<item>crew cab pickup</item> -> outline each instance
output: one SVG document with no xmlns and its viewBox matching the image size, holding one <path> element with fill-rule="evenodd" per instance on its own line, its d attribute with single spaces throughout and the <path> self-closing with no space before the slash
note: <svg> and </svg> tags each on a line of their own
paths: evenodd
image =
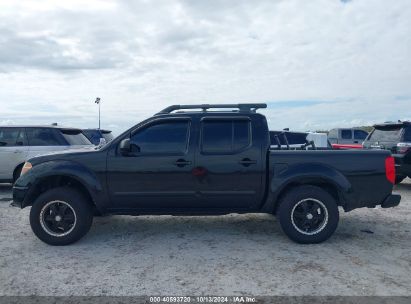
<svg viewBox="0 0 411 304">
<path fill-rule="evenodd" d="M 266 117 L 256 112 L 266 104 L 221 105 L 177 105 L 171 106 L 133 127 L 100 148 L 45 155 L 28 160 L 13 188 L 13 204 L 21 208 L 31 206 L 30 217 L 31 228 L 38 238 L 51 245 L 65 245 L 75 242 L 87 233 L 92 223 L 93 215 L 121 214 L 134 215 L 212 215 L 234 213 L 269 213 L 277 216 L 282 229 L 289 238 L 300 243 L 318 243 L 327 239 L 335 232 L 339 219 L 339 206 L 348 211 L 362 207 L 393 207 L 399 204 L 400 196 L 392 193 L 395 176 L 394 161 L 389 151 L 284 150 L 281 146 L 277 149 L 271 147 Z"/>
</svg>

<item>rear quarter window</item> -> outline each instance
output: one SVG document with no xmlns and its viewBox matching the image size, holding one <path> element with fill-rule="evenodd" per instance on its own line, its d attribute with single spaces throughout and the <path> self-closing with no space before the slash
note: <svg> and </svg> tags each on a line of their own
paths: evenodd
<svg viewBox="0 0 411 304">
<path fill-rule="evenodd" d="M 92 143 L 96 145 L 99 144 L 99 143 L 101 136 L 99 131 L 95 130 L 83 130 L 83 132 L 86 136 Z"/>
<path fill-rule="evenodd" d="M 66 141 L 70 144 L 68 145 L 90 145 L 91 143 L 87 138 L 82 132 L 81 130 L 71 129 L 61 129 L 61 132 Z"/>
<path fill-rule="evenodd" d="M 54 129 L 50 128 L 27 128 L 26 130 L 28 138 L 29 145 L 32 146 L 54 146 L 67 145 L 67 144 L 64 139 L 58 131 Z"/>
<path fill-rule="evenodd" d="M 377 142 L 375 141 L 390 142 L 396 142 L 401 140 L 402 128 L 403 127 L 387 127 L 383 128 L 376 128 L 371 134 L 368 139 L 368 141 Z"/>
<path fill-rule="evenodd" d="M 354 139 L 362 140 L 366 140 L 365 139 L 368 135 L 368 133 L 362 130 L 354 130 Z"/>
</svg>

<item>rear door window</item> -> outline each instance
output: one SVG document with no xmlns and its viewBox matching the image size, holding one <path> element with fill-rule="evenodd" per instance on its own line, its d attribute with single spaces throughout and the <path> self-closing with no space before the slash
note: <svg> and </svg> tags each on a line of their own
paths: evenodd
<svg viewBox="0 0 411 304">
<path fill-rule="evenodd" d="M 10 127 L 12 128 L 6 127 L 8 128 L 0 128 L 0 147 L 9 146 L 23 146 L 27 144 L 25 135 L 24 128 L 18 128 Z"/>
<path fill-rule="evenodd" d="M 32 146 L 54 146 L 67 145 L 67 143 L 58 131 L 54 129 L 50 128 L 28 128 L 26 129 L 29 145 Z"/>
<path fill-rule="evenodd" d="M 344 139 L 352 139 L 352 130 L 348 129 L 342 129 L 341 132 L 341 138 Z"/>
<path fill-rule="evenodd" d="M 201 144 L 201 152 L 208 154 L 221 154 L 234 153 L 242 150 L 250 145 L 251 141 L 251 134 L 250 121 L 246 120 L 217 120 L 211 119 L 202 121 L 201 132 L 202 139 Z"/>
</svg>

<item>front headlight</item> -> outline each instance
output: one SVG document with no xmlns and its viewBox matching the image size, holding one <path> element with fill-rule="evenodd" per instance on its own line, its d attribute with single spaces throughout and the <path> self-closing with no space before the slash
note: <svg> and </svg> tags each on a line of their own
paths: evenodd
<svg viewBox="0 0 411 304">
<path fill-rule="evenodd" d="M 32 164 L 29 162 L 25 162 L 25 163 L 22 168 L 20 176 L 24 175 L 26 173 L 31 169 L 32 169 Z"/>
</svg>

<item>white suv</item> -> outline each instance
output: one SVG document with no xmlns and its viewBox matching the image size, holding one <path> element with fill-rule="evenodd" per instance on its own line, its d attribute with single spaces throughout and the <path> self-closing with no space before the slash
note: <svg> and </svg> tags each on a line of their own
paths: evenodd
<svg viewBox="0 0 411 304">
<path fill-rule="evenodd" d="M 68 128 L 57 126 L 0 126 L 0 182 L 14 182 L 20 175 L 21 169 L 25 161 L 30 158 L 39 155 L 57 151 L 87 147 L 94 147 L 82 132 L 82 130 L 73 128 Z"/>
</svg>

